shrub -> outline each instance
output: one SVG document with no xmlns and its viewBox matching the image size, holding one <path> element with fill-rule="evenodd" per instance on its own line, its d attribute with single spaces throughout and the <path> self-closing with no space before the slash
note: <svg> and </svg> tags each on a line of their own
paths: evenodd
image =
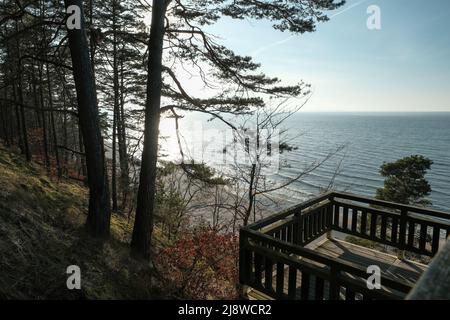
<svg viewBox="0 0 450 320">
<path fill-rule="evenodd" d="M 156 266 L 159 271 L 163 285 L 177 297 L 189 299 L 232 299 L 237 298 L 238 294 L 236 287 L 238 274 L 237 270 L 238 256 L 238 240 L 235 235 L 227 233 L 222 233 L 213 229 L 204 227 L 198 230 L 183 232 L 177 240 L 171 245 L 165 248 L 157 255 L 156 261 Z"/>
</svg>

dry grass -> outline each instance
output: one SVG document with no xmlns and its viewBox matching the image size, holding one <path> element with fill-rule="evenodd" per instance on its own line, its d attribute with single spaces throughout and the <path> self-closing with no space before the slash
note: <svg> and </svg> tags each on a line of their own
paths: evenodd
<svg viewBox="0 0 450 320">
<path fill-rule="evenodd" d="M 114 215 L 112 219 L 112 238 L 104 243 L 86 236 L 83 226 L 87 210 L 87 190 L 82 185 L 66 180 L 59 181 L 55 178 L 49 178 L 39 165 L 26 163 L 20 156 L 12 153 L 0 146 L 0 299 L 142 299 L 155 297 L 150 288 L 150 271 L 149 266 L 129 259 L 128 245 L 131 223 L 124 217 Z M 66 267 L 74 264 L 81 267 L 81 290 L 68 290 L 66 286 Z"/>
</svg>

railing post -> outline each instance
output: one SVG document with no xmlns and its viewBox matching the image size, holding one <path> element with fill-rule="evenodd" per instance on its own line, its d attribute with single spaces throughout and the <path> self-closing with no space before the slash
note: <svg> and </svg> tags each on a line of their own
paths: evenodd
<svg viewBox="0 0 450 320">
<path fill-rule="evenodd" d="M 327 216 L 328 224 L 327 228 L 328 228 L 326 235 L 327 239 L 331 240 L 332 238 L 332 229 L 334 212 L 335 208 L 334 203 L 334 198 L 332 195 L 329 199 L 330 203 L 329 208 L 329 210 L 327 210 Z"/>
<path fill-rule="evenodd" d="M 339 276 L 340 272 L 336 267 L 332 266 L 330 266 L 330 291 L 329 296 L 330 300 L 339 300 Z"/>
<path fill-rule="evenodd" d="M 247 249 L 248 239 L 245 229 L 241 228 L 239 232 L 239 276 L 240 290 L 243 297 L 246 297 L 248 291 L 248 287 L 250 283 L 251 267 L 251 257 Z"/>
<path fill-rule="evenodd" d="M 406 231 L 407 215 L 407 211 L 404 207 L 403 209 L 401 209 L 400 221 L 399 226 L 400 224 L 399 237 L 398 251 L 397 255 L 398 259 L 403 260 L 405 259 L 406 238 Z"/>
<path fill-rule="evenodd" d="M 301 209 L 300 209 L 294 214 L 295 220 L 293 231 L 293 243 L 296 245 L 300 245 L 301 236 L 303 231 L 303 227 L 301 221 Z"/>
</svg>

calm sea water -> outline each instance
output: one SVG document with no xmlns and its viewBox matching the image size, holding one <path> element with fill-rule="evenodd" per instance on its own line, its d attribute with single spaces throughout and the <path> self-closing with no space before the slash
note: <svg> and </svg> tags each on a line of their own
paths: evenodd
<svg viewBox="0 0 450 320">
<path fill-rule="evenodd" d="M 385 161 L 390 162 L 409 155 L 418 154 L 430 157 L 434 162 L 427 176 L 433 190 L 430 199 L 436 209 L 450 211 L 450 113 L 368 114 L 349 114 L 345 113 L 321 114 L 298 113 L 286 122 L 286 126 L 292 135 L 301 134 L 291 142 L 299 148 L 285 156 L 290 167 L 281 170 L 276 178 L 281 179 L 295 176 L 296 172 L 306 164 L 314 160 L 318 161 L 341 145 L 346 145 L 345 149 L 309 175 L 289 187 L 290 196 L 296 196 L 300 199 L 316 193 L 322 188 L 327 187 L 341 161 L 340 168 L 334 182 L 334 187 L 339 190 L 343 190 L 369 196 L 374 196 L 377 188 L 383 186 L 383 178 L 379 173 L 379 168 Z"/>
<path fill-rule="evenodd" d="M 433 190 L 430 196 L 434 209 L 450 211 L 450 113 L 366 113 L 362 114 L 344 113 L 305 113 L 299 112 L 285 122 L 284 126 L 291 141 L 298 149 L 283 155 L 283 161 L 288 165 L 270 178 L 281 182 L 293 177 L 314 161 L 320 161 L 340 146 L 346 145 L 345 149 L 327 161 L 322 166 L 291 185 L 277 195 L 285 200 L 287 204 L 297 203 L 318 193 L 329 185 L 338 166 L 339 170 L 333 185 L 335 189 L 373 197 L 377 189 L 383 185 L 383 179 L 378 172 L 381 164 L 419 153 L 435 161 L 427 176 Z"/>
</svg>

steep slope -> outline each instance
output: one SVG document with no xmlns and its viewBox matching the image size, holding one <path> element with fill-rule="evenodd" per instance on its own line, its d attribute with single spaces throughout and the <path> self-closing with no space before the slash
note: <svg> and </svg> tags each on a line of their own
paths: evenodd
<svg viewBox="0 0 450 320">
<path fill-rule="evenodd" d="M 87 210 L 87 189 L 75 182 L 48 177 L 39 165 L 32 163 L 26 163 L 21 157 L 0 146 L 0 299 L 94 299 L 149 298 L 154 297 L 150 290 L 150 271 L 148 267 L 129 258 L 128 243 L 132 222 L 121 216 L 114 215 L 112 219 L 112 234 L 111 239 L 103 243 L 89 237 L 85 234 L 83 226 Z M 66 285 L 67 277 L 66 270 L 69 265 L 78 265 L 81 270 L 81 290 L 68 290 Z"/>
</svg>

